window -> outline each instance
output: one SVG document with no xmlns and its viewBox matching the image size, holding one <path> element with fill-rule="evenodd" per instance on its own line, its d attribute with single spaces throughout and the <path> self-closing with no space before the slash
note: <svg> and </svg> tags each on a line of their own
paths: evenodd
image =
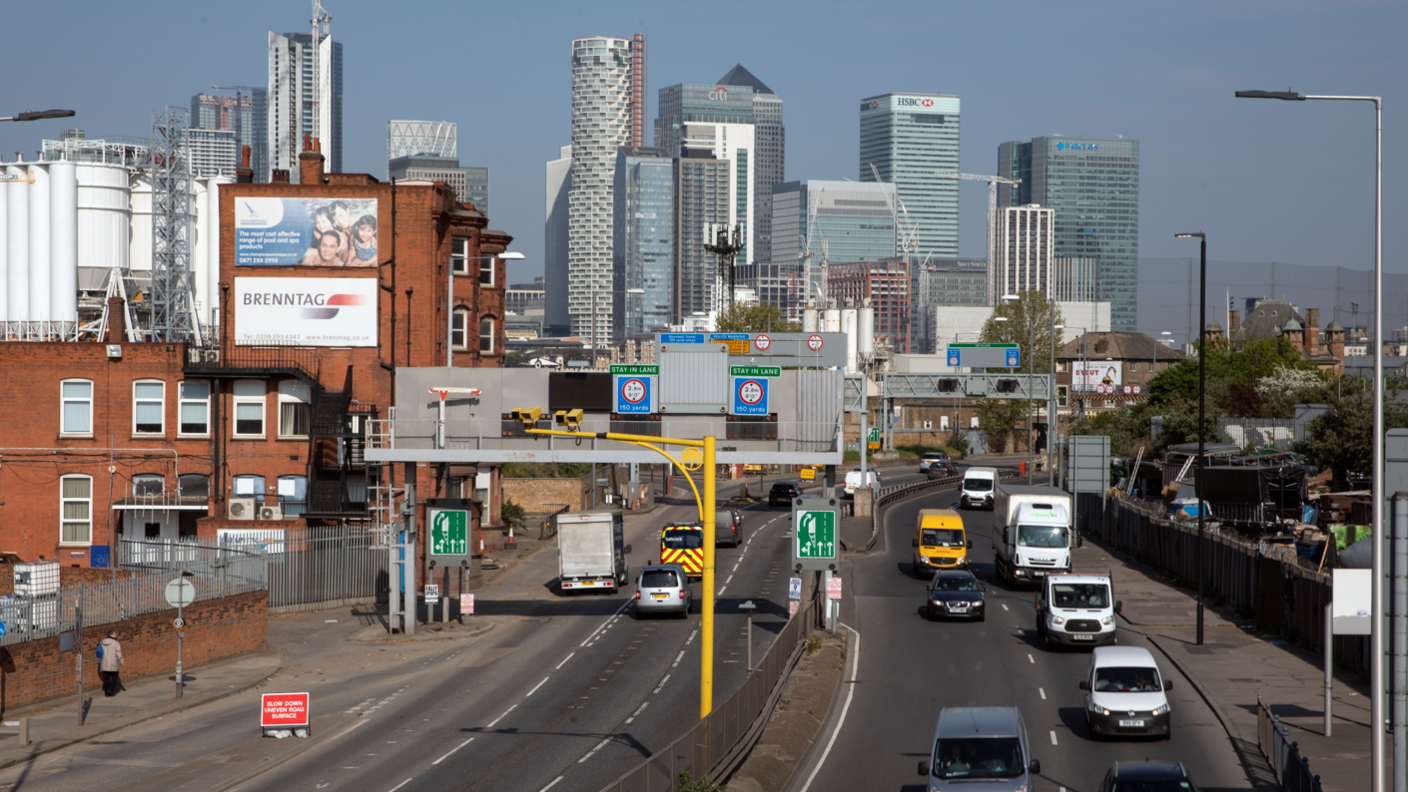
<svg viewBox="0 0 1408 792">
<path fill-rule="evenodd" d="M 1066 372 L 1068 369 L 1068 365 L 1069 365 L 1067 361 L 1061 361 L 1057 360 L 1057 372 Z"/>
<path fill-rule="evenodd" d="M 493 286 L 495 282 L 495 269 L 497 262 L 497 256 L 480 256 L 479 281 L 480 285 L 489 286 Z"/>
<path fill-rule="evenodd" d="M 311 390 L 307 383 L 297 380 L 283 380 L 278 383 L 279 401 L 279 437 L 305 437 L 309 435 L 311 408 Z"/>
<path fill-rule="evenodd" d="M 278 502 L 285 518 L 289 518 L 306 513 L 307 509 L 307 477 L 299 475 L 288 475 L 278 477 Z"/>
<path fill-rule="evenodd" d="M 233 478 L 233 493 L 235 497 L 255 498 L 258 504 L 262 504 L 265 493 L 265 480 L 263 476 L 257 475 L 238 475 Z"/>
<path fill-rule="evenodd" d="M 469 275 L 468 263 L 469 239 L 462 237 L 453 237 L 452 242 L 450 261 L 451 272 L 455 275 Z"/>
<path fill-rule="evenodd" d="M 480 341 L 479 348 L 481 353 L 491 353 L 495 351 L 494 337 L 495 331 L 495 320 L 492 318 L 485 318 L 480 320 Z"/>
<path fill-rule="evenodd" d="M 164 494 L 164 477 L 157 474 L 141 474 L 133 476 L 132 481 L 133 495 L 138 496 L 160 496 Z"/>
<path fill-rule="evenodd" d="M 1135 372 L 1139 371 L 1139 361 L 1129 361 L 1129 372 Z"/>
<path fill-rule="evenodd" d="M 209 381 L 199 380 L 188 380 L 178 383 L 179 394 L 178 435 L 208 435 L 210 431 L 210 401 L 211 387 Z"/>
<path fill-rule="evenodd" d="M 467 349 L 466 329 L 468 322 L 468 309 L 461 307 L 455 308 L 452 316 L 451 335 L 451 344 L 454 349 Z"/>
<path fill-rule="evenodd" d="M 209 497 L 209 477 L 202 474 L 182 474 L 179 478 L 180 495 L 184 496 Z"/>
<path fill-rule="evenodd" d="M 164 434 L 164 405 L 165 383 L 160 381 L 148 380 L 133 382 L 133 433 L 138 434 Z"/>
<path fill-rule="evenodd" d="M 93 383 L 87 380 L 66 380 L 61 383 L 62 408 L 61 417 L 61 433 L 92 435 L 92 417 Z"/>
<path fill-rule="evenodd" d="M 92 477 L 84 475 L 73 475 L 61 477 L 61 544 L 90 544 L 92 525 Z"/>
<path fill-rule="evenodd" d="M 234 432 L 235 436 L 258 437 L 264 436 L 264 418 L 266 386 L 263 380 L 237 380 L 233 387 L 234 399 L 235 425 Z"/>
</svg>

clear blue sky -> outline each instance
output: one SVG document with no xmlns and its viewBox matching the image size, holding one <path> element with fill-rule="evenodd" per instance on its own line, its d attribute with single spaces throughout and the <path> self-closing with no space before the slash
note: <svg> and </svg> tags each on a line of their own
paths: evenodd
<svg viewBox="0 0 1408 792">
<path fill-rule="evenodd" d="M 1370 104 L 1236 100 L 1232 91 L 1247 88 L 1385 95 L 1384 253 L 1389 272 L 1408 272 L 1404 144 L 1408 118 L 1407 3 L 1372 0 L 1262 0 L 1182 3 L 718 2 L 705 7 L 643 2 L 591 3 L 381 3 L 326 0 L 336 38 L 345 43 L 344 169 L 385 176 L 385 122 L 391 118 L 457 121 L 461 161 L 492 168 L 492 225 L 513 235 L 529 260 L 515 266 L 514 283 L 542 273 L 544 166 L 570 138 L 570 41 L 577 37 L 649 31 L 652 116 L 656 89 L 680 82 L 713 82 L 739 61 L 784 98 L 788 179 L 858 177 L 858 99 L 891 90 L 956 94 L 962 97 L 962 169 L 973 174 L 995 173 L 997 144 L 1049 133 L 1138 138 L 1141 142 L 1141 257 L 1197 255 L 1195 242 L 1173 240 L 1175 231 L 1206 230 L 1212 258 L 1230 261 L 1276 261 L 1370 269 L 1372 262 L 1373 116 Z M 0 125 L 0 149 L 8 160 L 73 125 L 95 134 L 150 135 L 151 110 L 170 104 L 188 106 L 190 96 L 215 84 L 266 84 L 266 33 L 307 30 L 310 6 L 302 0 L 141 2 L 114 11 L 111 4 L 78 0 L 65 6 L 62 21 L 40 9 L 10 9 L 0 70 L 6 77 L 0 113 L 55 107 L 75 109 L 77 119 Z M 986 186 L 962 185 L 960 253 L 983 255 Z"/>
</svg>

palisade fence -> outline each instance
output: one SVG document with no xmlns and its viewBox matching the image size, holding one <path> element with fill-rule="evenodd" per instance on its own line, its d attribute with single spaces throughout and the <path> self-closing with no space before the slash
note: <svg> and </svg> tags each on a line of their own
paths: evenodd
<svg viewBox="0 0 1408 792">
<path fill-rule="evenodd" d="M 1302 756 L 1297 742 L 1289 740 L 1289 728 L 1279 723 L 1279 717 L 1274 715 L 1266 703 L 1258 699 L 1258 746 L 1272 768 L 1278 782 L 1286 792 L 1322 792 L 1321 778 L 1310 770 L 1308 757 Z"/>
<path fill-rule="evenodd" d="M 1202 542 L 1203 577 L 1206 596 L 1253 616 L 1259 629 L 1281 633 L 1293 642 L 1302 642 L 1308 651 L 1323 652 L 1324 612 L 1332 597 L 1331 570 L 1320 570 L 1314 562 L 1298 556 L 1294 546 L 1247 540 L 1230 529 L 1222 529 L 1216 521 L 1209 521 Z M 1107 546 L 1117 548 L 1185 583 L 1196 581 L 1199 538 L 1196 521 L 1183 522 L 1169 519 L 1154 505 L 1119 496 L 1102 498 L 1099 494 L 1078 495 L 1079 528 L 1101 540 Z M 1364 675 L 1369 674 L 1369 636 L 1335 635 L 1334 653 L 1338 664 Z"/>
<path fill-rule="evenodd" d="M 602 792 L 673 792 L 679 789 L 680 774 L 687 771 L 693 779 L 725 779 L 740 766 L 765 726 L 780 694 L 785 677 L 800 657 L 819 611 L 820 603 L 815 592 L 811 601 L 789 620 L 742 686 L 682 736 L 606 786 Z"/>
<path fill-rule="evenodd" d="M 118 567 L 140 573 L 180 574 L 185 571 L 219 586 L 229 581 L 268 587 L 270 614 L 278 614 L 373 602 L 384 596 L 389 587 L 389 554 L 384 545 L 377 547 L 377 537 L 360 526 L 324 526 L 269 531 L 264 537 L 217 540 L 176 540 L 121 539 L 118 548 Z"/>
</svg>

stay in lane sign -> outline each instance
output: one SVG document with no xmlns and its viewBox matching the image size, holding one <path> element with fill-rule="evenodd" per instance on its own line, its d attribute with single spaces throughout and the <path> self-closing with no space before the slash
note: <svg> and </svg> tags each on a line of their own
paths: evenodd
<svg viewBox="0 0 1408 792">
<path fill-rule="evenodd" d="M 617 374 L 613 376 L 614 386 L 614 412 L 620 414 L 652 414 L 653 386 L 654 376 L 626 375 Z"/>
<path fill-rule="evenodd" d="M 733 377 L 732 381 L 733 385 L 733 415 L 765 415 L 769 414 L 768 399 L 768 379 L 763 377 Z"/>
</svg>

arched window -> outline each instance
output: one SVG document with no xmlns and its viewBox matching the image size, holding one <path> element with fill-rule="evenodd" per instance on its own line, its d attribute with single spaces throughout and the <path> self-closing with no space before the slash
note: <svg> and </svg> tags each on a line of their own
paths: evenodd
<svg viewBox="0 0 1408 792">
<path fill-rule="evenodd" d="M 480 334 L 479 349 L 481 353 L 491 353 L 495 352 L 495 319 L 490 317 L 486 317 L 480 320 Z"/>
<path fill-rule="evenodd" d="M 466 330 L 469 320 L 469 310 L 464 307 L 457 307 L 453 310 L 451 332 L 451 344 L 454 349 L 462 350 L 467 348 Z"/>
<path fill-rule="evenodd" d="M 182 474 L 179 478 L 180 495 L 184 496 L 209 497 L 209 477 L 202 474 Z"/>
<path fill-rule="evenodd" d="M 265 493 L 265 478 L 261 475 L 238 475 L 233 478 L 233 493 L 235 497 L 251 497 L 256 498 L 258 504 L 262 505 Z"/>
<path fill-rule="evenodd" d="M 279 437 L 308 437 L 311 414 L 311 390 L 308 384 L 300 380 L 291 379 L 278 382 L 279 408 Z"/>
<path fill-rule="evenodd" d="M 160 496 L 164 494 L 164 477 L 159 474 L 140 474 L 132 476 L 132 488 L 134 496 Z"/>
<path fill-rule="evenodd" d="M 164 434 L 165 382 L 158 380 L 138 380 L 133 383 L 133 434 Z"/>
</svg>

